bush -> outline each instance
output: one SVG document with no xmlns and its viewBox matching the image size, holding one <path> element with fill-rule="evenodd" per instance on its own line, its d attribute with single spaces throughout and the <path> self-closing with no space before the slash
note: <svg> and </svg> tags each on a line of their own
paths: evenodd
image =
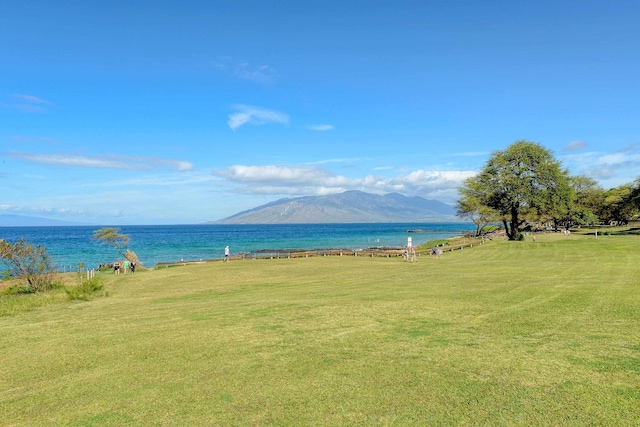
<svg viewBox="0 0 640 427">
<path fill-rule="evenodd" d="M 33 288 L 27 287 L 21 283 L 17 283 L 0 290 L 0 296 L 22 295 L 31 294 L 35 294 L 36 292 Z M 64 286 L 61 281 L 56 279 L 49 283 L 48 290 L 52 290 L 61 288 Z"/>
<path fill-rule="evenodd" d="M 75 286 L 65 286 L 65 292 L 70 300 L 82 300 L 86 301 L 91 299 L 94 296 L 106 296 L 109 294 L 104 290 L 104 286 L 100 283 L 99 279 L 95 277 L 88 279 L 83 279 L 81 275 L 80 280 L 80 284 Z"/>
</svg>

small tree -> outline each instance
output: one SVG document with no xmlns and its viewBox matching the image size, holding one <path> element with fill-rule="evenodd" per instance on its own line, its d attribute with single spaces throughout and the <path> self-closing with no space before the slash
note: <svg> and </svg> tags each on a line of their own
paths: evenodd
<svg viewBox="0 0 640 427">
<path fill-rule="evenodd" d="M 120 232 L 119 228 L 108 227 L 102 228 L 93 232 L 93 239 L 98 241 L 103 244 L 108 245 L 114 246 L 117 251 L 123 258 L 127 258 L 127 253 L 128 249 L 127 246 L 130 240 L 129 236 Z"/>
<path fill-rule="evenodd" d="M 93 231 L 93 239 L 98 241 L 103 244 L 114 246 L 118 252 L 123 258 L 136 263 L 137 267 L 142 267 L 142 263 L 140 262 L 136 253 L 128 248 L 127 246 L 130 240 L 129 236 L 120 232 L 119 228 L 107 227 Z"/>
<path fill-rule="evenodd" d="M 12 278 L 21 279 L 25 279 L 25 290 L 28 292 L 36 292 L 45 291 L 51 289 L 55 282 L 56 271 L 45 248 L 39 245 L 34 246 L 21 239 L 13 244 L 0 239 L 0 261 L 9 269 L 3 273 Z"/>
<path fill-rule="evenodd" d="M 137 255 L 133 250 L 128 249 L 126 250 L 126 254 L 125 256 L 130 262 L 135 263 L 136 268 L 143 268 L 143 264 L 139 259 Z"/>
</svg>

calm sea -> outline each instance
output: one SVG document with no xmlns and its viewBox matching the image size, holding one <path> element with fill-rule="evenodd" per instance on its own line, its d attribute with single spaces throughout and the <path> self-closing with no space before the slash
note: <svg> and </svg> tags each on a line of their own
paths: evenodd
<svg viewBox="0 0 640 427">
<path fill-rule="evenodd" d="M 146 267 L 154 267 L 158 262 L 191 261 L 223 258 L 225 246 L 229 245 L 232 254 L 243 252 L 248 253 L 262 250 L 315 249 L 346 249 L 355 250 L 378 247 L 405 247 L 410 236 L 414 246 L 431 240 L 448 238 L 474 229 L 474 225 L 467 223 L 369 223 L 365 224 L 303 224 L 215 225 L 119 226 L 120 232 L 130 236 L 129 248 L 135 252 Z M 92 239 L 93 232 L 101 227 L 95 226 L 52 226 L 48 227 L 0 227 L 0 238 L 13 242 L 21 238 L 32 244 L 39 244 L 45 247 L 59 269 L 76 270 L 79 263 L 83 263 L 85 267 L 92 268 L 101 263 L 111 262 L 119 256 L 113 247 L 100 244 Z M 408 233 L 407 230 L 430 230 L 419 233 Z"/>
</svg>

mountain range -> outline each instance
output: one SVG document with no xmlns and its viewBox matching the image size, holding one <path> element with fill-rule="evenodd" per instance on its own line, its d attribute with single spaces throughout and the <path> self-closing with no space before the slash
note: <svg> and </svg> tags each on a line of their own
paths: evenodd
<svg viewBox="0 0 640 427">
<path fill-rule="evenodd" d="M 285 198 L 250 209 L 220 220 L 211 222 L 217 224 L 263 224 L 286 223 L 364 223 L 387 222 L 431 222 L 458 221 L 455 208 L 439 201 L 426 199 L 421 197 L 409 197 L 396 193 L 391 193 L 384 195 L 376 195 L 359 191 L 348 191 L 338 194 L 319 196 L 307 196 L 295 198 Z"/>
</svg>

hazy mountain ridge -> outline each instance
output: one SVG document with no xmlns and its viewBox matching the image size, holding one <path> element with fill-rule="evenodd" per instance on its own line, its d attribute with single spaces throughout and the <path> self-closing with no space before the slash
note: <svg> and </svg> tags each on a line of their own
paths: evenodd
<svg viewBox="0 0 640 427">
<path fill-rule="evenodd" d="M 454 221 L 458 220 L 455 209 L 451 206 L 435 200 L 430 200 L 419 197 L 407 197 L 397 193 L 391 193 L 383 196 L 357 191 L 348 191 L 343 193 L 324 196 L 306 196 L 295 198 L 285 198 L 253 208 L 214 222 L 218 224 L 250 224 L 273 223 L 356 223 L 379 222 L 425 222 Z"/>
<path fill-rule="evenodd" d="M 9 227 L 32 226 L 70 226 L 85 225 L 80 223 L 39 217 L 35 217 L 11 214 L 0 214 L 0 227 Z"/>
</svg>

